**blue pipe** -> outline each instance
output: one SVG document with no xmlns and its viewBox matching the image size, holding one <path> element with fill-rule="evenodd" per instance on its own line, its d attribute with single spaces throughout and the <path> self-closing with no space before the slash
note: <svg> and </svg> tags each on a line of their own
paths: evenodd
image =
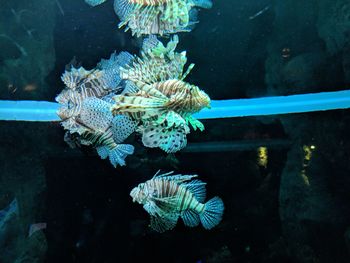
<svg viewBox="0 0 350 263">
<path fill-rule="evenodd" d="M 327 92 L 308 94 L 284 96 L 268 97 L 249 99 L 215 100 L 211 103 L 212 109 L 205 109 L 194 115 L 195 118 L 200 119 L 226 118 L 252 116 L 283 114 L 309 112 L 350 108 L 350 91 L 347 90 L 343 91 Z M 40 101 L 0 101 L 0 120 L 15 121 L 61 121 L 56 113 L 59 107 L 59 103 Z"/>
<path fill-rule="evenodd" d="M 350 90 L 344 90 L 346 91 L 327 92 L 307 94 L 258 98 L 250 99 L 238 99 L 214 101 L 211 102 L 212 109 L 205 109 L 194 115 L 195 118 L 200 119 L 228 118 L 237 117 L 256 116 L 267 115 L 284 114 L 308 112 L 341 109 L 345 109 L 350 108 Z"/>
<path fill-rule="evenodd" d="M 56 112 L 60 106 L 59 104 L 54 102 L 38 101 L 14 101 L 0 100 L 0 120 L 13 121 L 60 121 L 60 119 Z"/>
</svg>

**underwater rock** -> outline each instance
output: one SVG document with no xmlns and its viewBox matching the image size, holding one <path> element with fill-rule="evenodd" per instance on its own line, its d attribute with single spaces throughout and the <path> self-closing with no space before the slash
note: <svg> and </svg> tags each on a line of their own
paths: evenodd
<svg viewBox="0 0 350 263">
<path fill-rule="evenodd" d="M 326 45 L 327 49 L 330 54 L 334 54 L 339 52 L 347 45 L 349 45 L 350 37 L 349 33 L 350 27 L 350 2 L 347 0 L 324 0 L 319 2 L 319 11 L 317 23 L 317 27 L 319 35 L 324 41 Z"/>
<path fill-rule="evenodd" d="M 332 170 L 325 158 L 322 156 L 319 145 L 313 153 L 307 151 L 300 146 L 296 145 L 289 151 L 288 160 L 283 172 L 281 179 L 279 202 L 279 211 L 283 234 L 287 241 L 289 250 L 295 258 L 296 262 L 329 262 L 334 259 L 335 251 L 344 251 L 344 244 L 341 243 L 339 237 L 343 234 L 343 230 L 349 219 L 343 203 L 342 197 L 332 191 L 329 175 L 332 174 Z M 336 262 L 347 262 L 342 259 L 341 253 Z"/>
<path fill-rule="evenodd" d="M 49 143 L 50 134 L 57 133 L 50 124 L 26 123 L 17 123 L 10 122 L 6 123 L 2 123 L 1 128 L 3 132 L 0 141 L 0 158 L 7 161 L 0 162 L 1 179 L 0 190 L 0 204 L 6 204 L 11 197 L 15 196 L 17 200 L 19 209 L 19 214 L 9 221 L 9 226 L 6 242 L 0 245 L 0 263 L 28 262 L 43 262 L 43 257 L 46 251 L 46 238 L 42 231 L 38 231 L 28 238 L 28 229 L 31 224 L 39 220 L 42 215 L 45 198 L 44 193 L 46 185 L 45 180 L 45 168 L 43 164 L 44 157 L 43 150 L 53 148 L 52 143 Z"/>
<path fill-rule="evenodd" d="M 324 54 L 320 52 L 319 53 L 313 52 L 315 53 L 305 53 L 297 56 L 288 61 L 283 67 L 281 72 L 284 83 L 293 90 L 294 93 L 308 92 L 319 89 L 319 84 L 320 78 L 316 77 L 316 74 L 324 62 Z"/>
</svg>

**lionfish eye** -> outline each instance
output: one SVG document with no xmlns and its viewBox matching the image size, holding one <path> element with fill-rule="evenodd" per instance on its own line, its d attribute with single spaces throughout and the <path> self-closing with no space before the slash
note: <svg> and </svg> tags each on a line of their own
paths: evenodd
<svg viewBox="0 0 350 263">
<path fill-rule="evenodd" d="M 73 104 L 71 100 L 68 100 L 68 109 L 72 109 L 73 108 Z"/>
</svg>

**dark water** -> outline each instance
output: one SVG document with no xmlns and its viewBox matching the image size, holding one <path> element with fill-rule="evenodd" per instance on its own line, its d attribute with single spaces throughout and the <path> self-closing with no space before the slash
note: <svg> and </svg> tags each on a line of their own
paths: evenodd
<svg viewBox="0 0 350 263">
<path fill-rule="evenodd" d="M 135 136 L 129 139 L 136 147 L 135 154 L 127 159 L 127 167 L 114 169 L 107 161 L 100 160 L 90 148 L 70 149 L 63 140 L 64 130 L 56 123 L 38 123 L 0 122 L 0 210 L 17 197 L 20 213 L 4 226 L 0 225 L 0 262 L 65 262 L 104 263 L 117 262 L 261 262 L 265 263 L 276 262 L 307 263 L 350 262 L 350 185 L 349 146 L 350 119 L 348 109 L 327 112 L 203 121 L 206 128 L 204 132 L 191 132 L 188 138 L 190 150 L 168 155 L 159 150 L 143 148 L 139 137 Z M 200 11 L 200 22 L 192 32 L 180 34 L 179 50 L 186 50 L 189 62 L 197 64 L 187 80 L 201 87 L 214 99 L 244 98 L 348 89 L 350 81 L 350 3 L 344 0 L 249 1 L 214 1 L 213 9 Z M 85 68 L 92 69 L 101 58 L 107 58 L 114 50 L 138 53 L 141 41 L 118 29 L 112 1 L 95 8 L 88 7 L 83 1 L 59 0 L 63 14 L 55 1 L 31 0 L 0 1 L 0 33 L 8 37 L 0 37 L 0 98 L 15 100 L 27 99 L 52 101 L 63 88 L 60 77 L 66 65 L 74 56 Z M 129 191 L 138 184 L 147 180 L 159 169 L 188 174 L 198 174 L 207 184 L 207 198 L 219 195 L 225 203 L 224 217 L 220 225 L 209 231 L 201 227 L 187 228 L 180 221 L 174 230 L 161 234 L 154 232 L 148 227 L 149 217 L 140 205 L 132 202 Z M 47 228 L 28 237 L 29 225 L 41 222 L 47 223 Z M 216 146 L 216 151 L 198 149 L 196 142 Z M 228 151 L 220 150 L 223 144 L 236 146 Z M 266 11 L 251 20 L 252 16 L 266 7 Z M 24 58 L 19 45 L 29 54 Z M 258 154 L 266 149 L 265 160 Z M 33 90 L 26 89 L 29 83 L 34 86 Z"/>
</svg>

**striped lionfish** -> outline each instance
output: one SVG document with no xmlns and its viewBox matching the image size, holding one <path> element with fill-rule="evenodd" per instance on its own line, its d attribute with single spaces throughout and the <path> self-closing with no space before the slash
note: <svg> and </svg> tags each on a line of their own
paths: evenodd
<svg viewBox="0 0 350 263">
<path fill-rule="evenodd" d="M 142 35 L 157 34 L 161 35 L 182 32 L 191 31 L 197 21 L 197 9 L 192 7 L 208 8 L 206 9 L 212 8 L 212 4 L 211 0 L 114 0 L 114 9 L 120 20 L 119 27 L 120 28 L 125 26 L 127 30 L 131 29 L 133 35 L 141 36 Z M 85 0 L 85 2 L 92 6 L 98 5 L 108 0 Z"/>
<path fill-rule="evenodd" d="M 178 42 L 177 35 L 165 46 L 159 41 L 152 37 L 145 40 L 141 54 L 141 58 L 136 57 L 132 65 L 121 68 L 121 78 L 127 81 L 129 85 L 122 94 L 114 97 L 115 103 L 112 109 L 114 114 L 125 114 L 142 123 L 138 129 L 142 136 L 142 141 L 145 146 L 153 148 L 158 147 L 169 153 L 178 151 L 186 146 L 187 142 L 186 134 L 189 134 L 189 124 L 195 129 L 204 130 L 204 125 L 199 121 L 193 118 L 192 114 L 197 112 L 206 107 L 210 107 L 210 97 L 196 86 L 188 83 L 183 80 L 194 66 L 192 63 L 184 74 L 183 71 L 187 60 L 186 56 L 186 52 L 178 53 L 174 51 Z"/>
<path fill-rule="evenodd" d="M 126 144 L 121 144 L 136 128 L 136 123 L 126 116 L 120 115 L 113 117 L 111 110 L 111 97 L 118 91 L 121 80 L 119 76 L 119 67 L 129 63 L 133 58 L 129 53 L 123 52 L 118 55 L 114 53 L 109 60 L 102 60 L 95 69 L 88 71 L 81 67 L 77 69 L 73 67 L 62 75 L 62 80 L 67 87 L 55 98 L 62 105 L 59 109 L 58 114 L 62 120 L 62 126 L 67 130 L 69 134 L 78 134 L 78 142 L 84 145 L 91 145 L 96 148 L 98 153 L 102 159 L 109 158 L 113 166 L 120 165 L 125 165 L 124 159 L 134 151 L 134 146 Z"/>
<path fill-rule="evenodd" d="M 176 225 L 180 216 L 187 227 L 193 227 L 197 226 L 201 223 L 205 229 L 210 229 L 219 224 L 222 219 L 224 208 L 223 202 L 220 197 L 215 197 L 204 203 L 206 196 L 205 183 L 199 180 L 191 180 L 198 175 L 171 175 L 173 172 L 158 175 L 159 171 L 152 179 L 140 184 L 132 190 L 130 194 L 133 200 L 143 205 L 143 208 L 151 215 L 151 222 L 150 227 L 158 232 L 162 232 L 173 229 Z"/>
</svg>

